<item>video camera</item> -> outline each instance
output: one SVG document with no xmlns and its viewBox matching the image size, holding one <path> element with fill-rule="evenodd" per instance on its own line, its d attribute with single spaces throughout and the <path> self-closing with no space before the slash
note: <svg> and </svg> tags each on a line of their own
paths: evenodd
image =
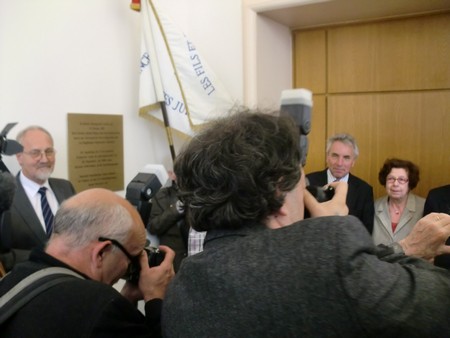
<svg viewBox="0 0 450 338">
<path fill-rule="evenodd" d="M 8 155 L 13 155 L 19 153 L 23 151 L 23 146 L 15 140 L 11 140 L 6 137 L 8 133 L 17 123 L 8 123 L 0 133 L 0 172 L 9 172 L 9 171 L 4 163 L 3 163 L 1 155 L 3 154 Z"/>
<path fill-rule="evenodd" d="M 157 165 L 147 164 L 133 179 L 127 186 L 126 191 L 126 199 L 134 206 L 135 206 L 141 217 L 145 226 L 148 223 L 151 209 L 151 200 L 161 187 L 165 185 L 169 178 L 166 170 L 163 165 Z"/>
<path fill-rule="evenodd" d="M 157 165 L 147 164 L 133 179 L 127 186 L 126 191 L 126 199 L 134 206 L 135 206 L 145 226 L 147 226 L 150 217 L 151 205 L 152 207 L 151 200 L 161 188 L 165 185 L 169 178 L 166 170 L 163 165 Z M 159 266 L 164 259 L 165 254 L 157 248 L 152 246 L 148 246 L 143 249 L 147 252 L 148 258 L 148 263 L 150 267 Z M 131 262 L 129 269 L 124 277 L 124 279 L 137 285 L 139 279 L 140 271 L 141 270 L 138 258 L 136 261 Z M 149 234 L 151 244 L 152 242 L 158 243 L 157 237 Z"/>
<path fill-rule="evenodd" d="M 283 90 L 281 94 L 280 113 L 281 116 L 289 116 L 293 118 L 300 131 L 299 146 L 302 155 L 301 162 L 302 166 L 305 166 L 309 147 L 308 139 L 307 136 L 311 130 L 311 113 L 313 104 L 312 97 L 312 92 L 307 89 L 301 88 L 299 89 L 293 89 Z M 307 181 L 307 190 L 320 202 L 329 201 L 334 195 L 334 188 L 330 187 L 325 188 L 321 187 L 310 186 Z"/>
</svg>

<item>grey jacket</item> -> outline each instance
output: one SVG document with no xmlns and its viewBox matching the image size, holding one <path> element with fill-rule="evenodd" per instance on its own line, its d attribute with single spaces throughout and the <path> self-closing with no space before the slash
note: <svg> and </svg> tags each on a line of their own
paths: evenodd
<svg viewBox="0 0 450 338">
<path fill-rule="evenodd" d="M 388 244 L 393 242 L 397 242 L 405 238 L 411 231 L 420 218 L 421 219 L 423 214 L 425 199 L 410 192 L 408 195 L 407 203 L 394 233 L 393 231 L 390 218 L 388 202 L 388 196 L 381 197 L 375 201 L 375 210 L 374 227 L 372 235 L 375 245 L 380 244 Z"/>
<path fill-rule="evenodd" d="M 170 284 L 164 301 L 162 318 L 163 334 L 167 337 L 444 337 L 450 335 L 450 272 L 433 266 L 427 262 L 402 255 L 390 255 L 398 264 L 388 263 L 379 259 L 371 237 L 354 216 L 336 217 L 329 217 L 308 219 L 287 227 L 275 230 L 266 229 L 262 226 L 234 231 L 208 231 L 203 252 L 185 259 L 178 273 Z"/>
</svg>

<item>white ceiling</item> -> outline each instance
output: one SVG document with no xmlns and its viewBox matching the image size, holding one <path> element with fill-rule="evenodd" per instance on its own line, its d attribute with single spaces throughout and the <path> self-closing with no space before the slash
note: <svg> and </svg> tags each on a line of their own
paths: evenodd
<svg viewBox="0 0 450 338">
<path fill-rule="evenodd" d="M 261 9 L 260 14 L 293 29 L 299 29 L 304 28 L 363 21 L 415 15 L 438 12 L 450 11 L 450 0 L 338 0 L 324 1 L 320 0 L 319 2 L 309 3 L 307 1 L 297 5 L 290 4 L 271 9 Z"/>
</svg>

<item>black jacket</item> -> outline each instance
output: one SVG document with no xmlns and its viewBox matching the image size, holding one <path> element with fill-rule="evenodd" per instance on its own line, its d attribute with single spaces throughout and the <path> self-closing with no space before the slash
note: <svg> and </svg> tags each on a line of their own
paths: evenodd
<svg viewBox="0 0 450 338">
<path fill-rule="evenodd" d="M 361 179 L 349 173 L 348 186 L 348 191 L 346 201 L 346 203 L 349 209 L 349 215 L 353 215 L 360 219 L 370 234 L 372 235 L 374 219 L 374 208 L 373 187 Z M 317 186 L 323 186 L 327 184 L 327 170 L 326 170 L 311 173 L 306 175 L 310 185 Z"/>
<path fill-rule="evenodd" d="M 180 265 L 183 258 L 187 257 L 187 238 L 189 229 L 188 228 L 184 221 L 184 214 L 179 212 L 176 207 L 176 203 L 178 200 L 176 186 L 171 186 L 160 189 L 152 200 L 152 204 L 149 223 L 148 223 L 147 227 L 150 233 L 159 237 L 160 244 L 168 246 L 175 251 L 174 268 L 175 272 L 178 271 Z"/>
<path fill-rule="evenodd" d="M 450 185 L 447 185 L 439 187 L 430 190 L 427 196 L 424 207 L 424 216 L 432 212 L 437 212 L 450 214 Z"/>
<path fill-rule="evenodd" d="M 71 337 L 77 338 L 84 337 L 155 337 L 160 336 L 160 313 L 162 304 L 162 300 L 153 300 L 145 304 L 146 317 L 132 304 L 111 286 L 88 279 L 81 279 L 74 277 L 73 280 L 67 281 L 52 287 L 35 297 L 4 324 L 0 328 L 1 338 L 26 337 L 30 338 Z M 34 249 L 30 256 L 30 260 L 16 265 L 12 271 L 0 281 L 0 296 L 2 296 L 21 280 L 35 271 L 52 266 L 63 267 L 73 269 L 39 249 Z"/>
</svg>

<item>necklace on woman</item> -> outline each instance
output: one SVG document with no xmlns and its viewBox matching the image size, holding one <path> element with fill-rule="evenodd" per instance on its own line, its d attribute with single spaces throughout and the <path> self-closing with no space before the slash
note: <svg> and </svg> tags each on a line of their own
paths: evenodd
<svg viewBox="0 0 450 338">
<path fill-rule="evenodd" d="M 391 211 L 397 215 L 399 215 L 403 209 L 404 208 L 397 208 L 394 204 L 389 202 L 389 207 Z"/>
</svg>

